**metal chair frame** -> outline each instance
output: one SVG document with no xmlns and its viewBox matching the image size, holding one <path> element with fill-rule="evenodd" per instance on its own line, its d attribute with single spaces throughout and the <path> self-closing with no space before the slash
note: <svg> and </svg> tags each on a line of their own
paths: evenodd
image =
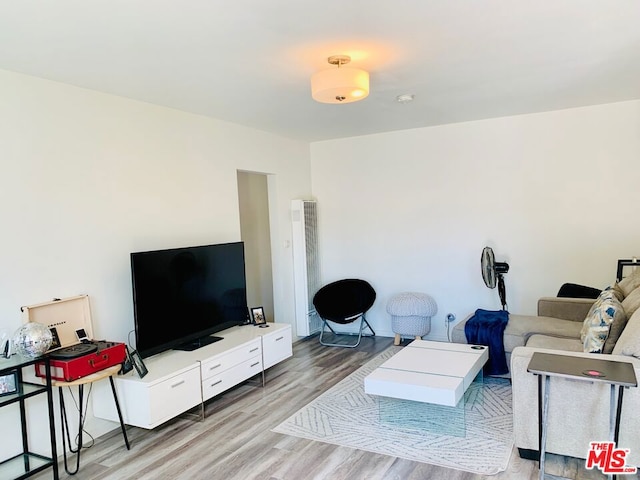
<svg viewBox="0 0 640 480">
<path fill-rule="evenodd" d="M 323 325 L 320 333 L 319 342 L 324 346 L 329 346 L 350 348 L 354 348 L 360 345 L 362 337 L 371 337 L 377 335 L 366 319 L 364 313 L 349 317 L 349 319 L 356 319 L 359 315 L 360 319 L 360 325 L 357 333 L 353 332 L 336 332 L 329 324 L 327 320 L 321 317 L 323 321 Z M 332 333 L 337 336 L 341 335 L 346 336 L 358 336 L 356 343 L 350 344 L 330 343 L 323 341 L 323 337 L 326 332 L 325 327 L 329 328 Z M 371 334 L 364 334 L 363 332 L 367 327 L 371 332 Z"/>
</svg>

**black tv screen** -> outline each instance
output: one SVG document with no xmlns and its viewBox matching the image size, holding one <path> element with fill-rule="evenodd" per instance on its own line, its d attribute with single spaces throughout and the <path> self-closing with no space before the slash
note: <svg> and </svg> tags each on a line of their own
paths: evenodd
<svg viewBox="0 0 640 480">
<path fill-rule="evenodd" d="M 219 339 L 210 335 L 224 329 L 248 322 L 248 312 L 246 294 L 246 283 L 243 242 L 231 243 L 131 253 L 131 261 L 136 341 L 136 347 L 143 358 L 172 348 L 190 350 Z"/>
</svg>

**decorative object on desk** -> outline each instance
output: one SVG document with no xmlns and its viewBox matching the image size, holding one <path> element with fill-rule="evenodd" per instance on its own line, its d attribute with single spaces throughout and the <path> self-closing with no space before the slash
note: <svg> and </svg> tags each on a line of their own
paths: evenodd
<svg viewBox="0 0 640 480">
<path fill-rule="evenodd" d="M 0 375 L 0 396 L 16 393 L 18 384 L 16 372 L 13 372 L 5 375 Z"/>
<path fill-rule="evenodd" d="M 42 355 L 48 351 L 53 341 L 53 336 L 49 328 L 39 323 L 33 322 L 28 322 L 21 327 L 15 332 L 13 340 L 16 351 L 22 356 L 35 358 Z"/>
<path fill-rule="evenodd" d="M 260 307 L 254 307 L 250 309 L 251 316 L 252 322 L 253 324 L 258 325 L 266 324 L 266 318 L 264 313 L 264 309 L 261 305 Z"/>
<path fill-rule="evenodd" d="M 121 369 L 119 372 L 120 375 L 123 375 L 133 370 L 133 362 L 131 356 L 130 350 L 129 350 L 128 346 L 125 345 L 125 352 L 126 350 L 125 360 L 122 362 Z"/>
<path fill-rule="evenodd" d="M 6 358 L 10 358 L 13 352 L 12 338 L 8 330 L 3 328 L 4 329 L 0 329 L 0 355 Z"/>
<path fill-rule="evenodd" d="M 509 273 L 509 264 L 505 262 L 496 262 L 492 248 L 487 246 L 483 249 L 481 257 L 481 270 L 483 279 L 487 287 L 493 289 L 497 284 L 501 304 L 503 310 L 506 310 L 506 291 L 503 274 Z"/>
<path fill-rule="evenodd" d="M 138 351 L 134 350 L 134 351 L 130 352 L 129 357 L 130 355 L 131 362 L 136 370 L 140 378 L 143 378 L 148 372 L 148 371 Z"/>
</svg>

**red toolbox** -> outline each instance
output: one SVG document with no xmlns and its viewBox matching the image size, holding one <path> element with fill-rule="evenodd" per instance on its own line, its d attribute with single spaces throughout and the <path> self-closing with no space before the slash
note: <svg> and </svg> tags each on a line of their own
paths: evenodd
<svg viewBox="0 0 640 480">
<path fill-rule="evenodd" d="M 89 302 L 87 294 L 43 303 L 22 308 L 25 322 L 35 322 L 45 325 L 52 331 L 54 338 L 54 343 L 48 352 L 51 359 L 51 379 L 69 382 L 124 362 L 126 355 L 126 348 L 124 343 L 106 341 L 102 340 L 98 341 L 91 340 L 93 336 Z M 44 363 L 37 363 L 35 367 L 37 376 L 46 377 Z"/>
</svg>

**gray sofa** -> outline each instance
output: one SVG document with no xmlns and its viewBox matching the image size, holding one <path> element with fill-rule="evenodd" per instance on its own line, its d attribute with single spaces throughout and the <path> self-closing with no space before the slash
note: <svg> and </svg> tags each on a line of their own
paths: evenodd
<svg viewBox="0 0 640 480">
<path fill-rule="evenodd" d="M 509 365 L 512 352 L 516 348 L 524 345 L 550 348 L 559 348 L 562 343 L 562 350 L 583 351 L 580 342 L 580 333 L 585 317 L 595 300 L 588 299 L 544 297 L 538 300 L 537 316 L 510 314 L 503 338 L 507 364 Z M 456 343 L 467 343 L 464 329 L 470 315 L 452 329 L 452 341 Z M 607 345 L 610 353 L 613 346 Z"/>
<path fill-rule="evenodd" d="M 624 316 L 615 321 L 605 342 L 603 353 L 584 353 L 581 335 L 584 320 L 595 300 L 560 298 L 541 298 L 538 303 L 538 316 L 510 315 L 504 335 L 504 344 L 509 364 L 513 390 L 513 412 L 515 444 L 521 456 L 536 459 L 538 447 L 538 408 L 537 377 L 526 371 L 533 352 L 543 352 L 582 357 L 625 361 L 633 364 L 637 377 L 640 382 L 640 287 L 640 271 L 619 283 L 623 292 L 621 303 Z M 579 458 L 586 458 L 590 441 L 607 441 L 609 437 L 609 414 L 610 390 L 609 385 L 553 378 L 550 390 L 548 452 Z M 640 466 L 640 387 L 625 389 L 621 420 L 619 447 L 631 449 L 626 459 L 629 465 Z M 465 320 L 454 328 L 452 338 L 454 342 L 465 343 L 464 326 Z"/>
</svg>

